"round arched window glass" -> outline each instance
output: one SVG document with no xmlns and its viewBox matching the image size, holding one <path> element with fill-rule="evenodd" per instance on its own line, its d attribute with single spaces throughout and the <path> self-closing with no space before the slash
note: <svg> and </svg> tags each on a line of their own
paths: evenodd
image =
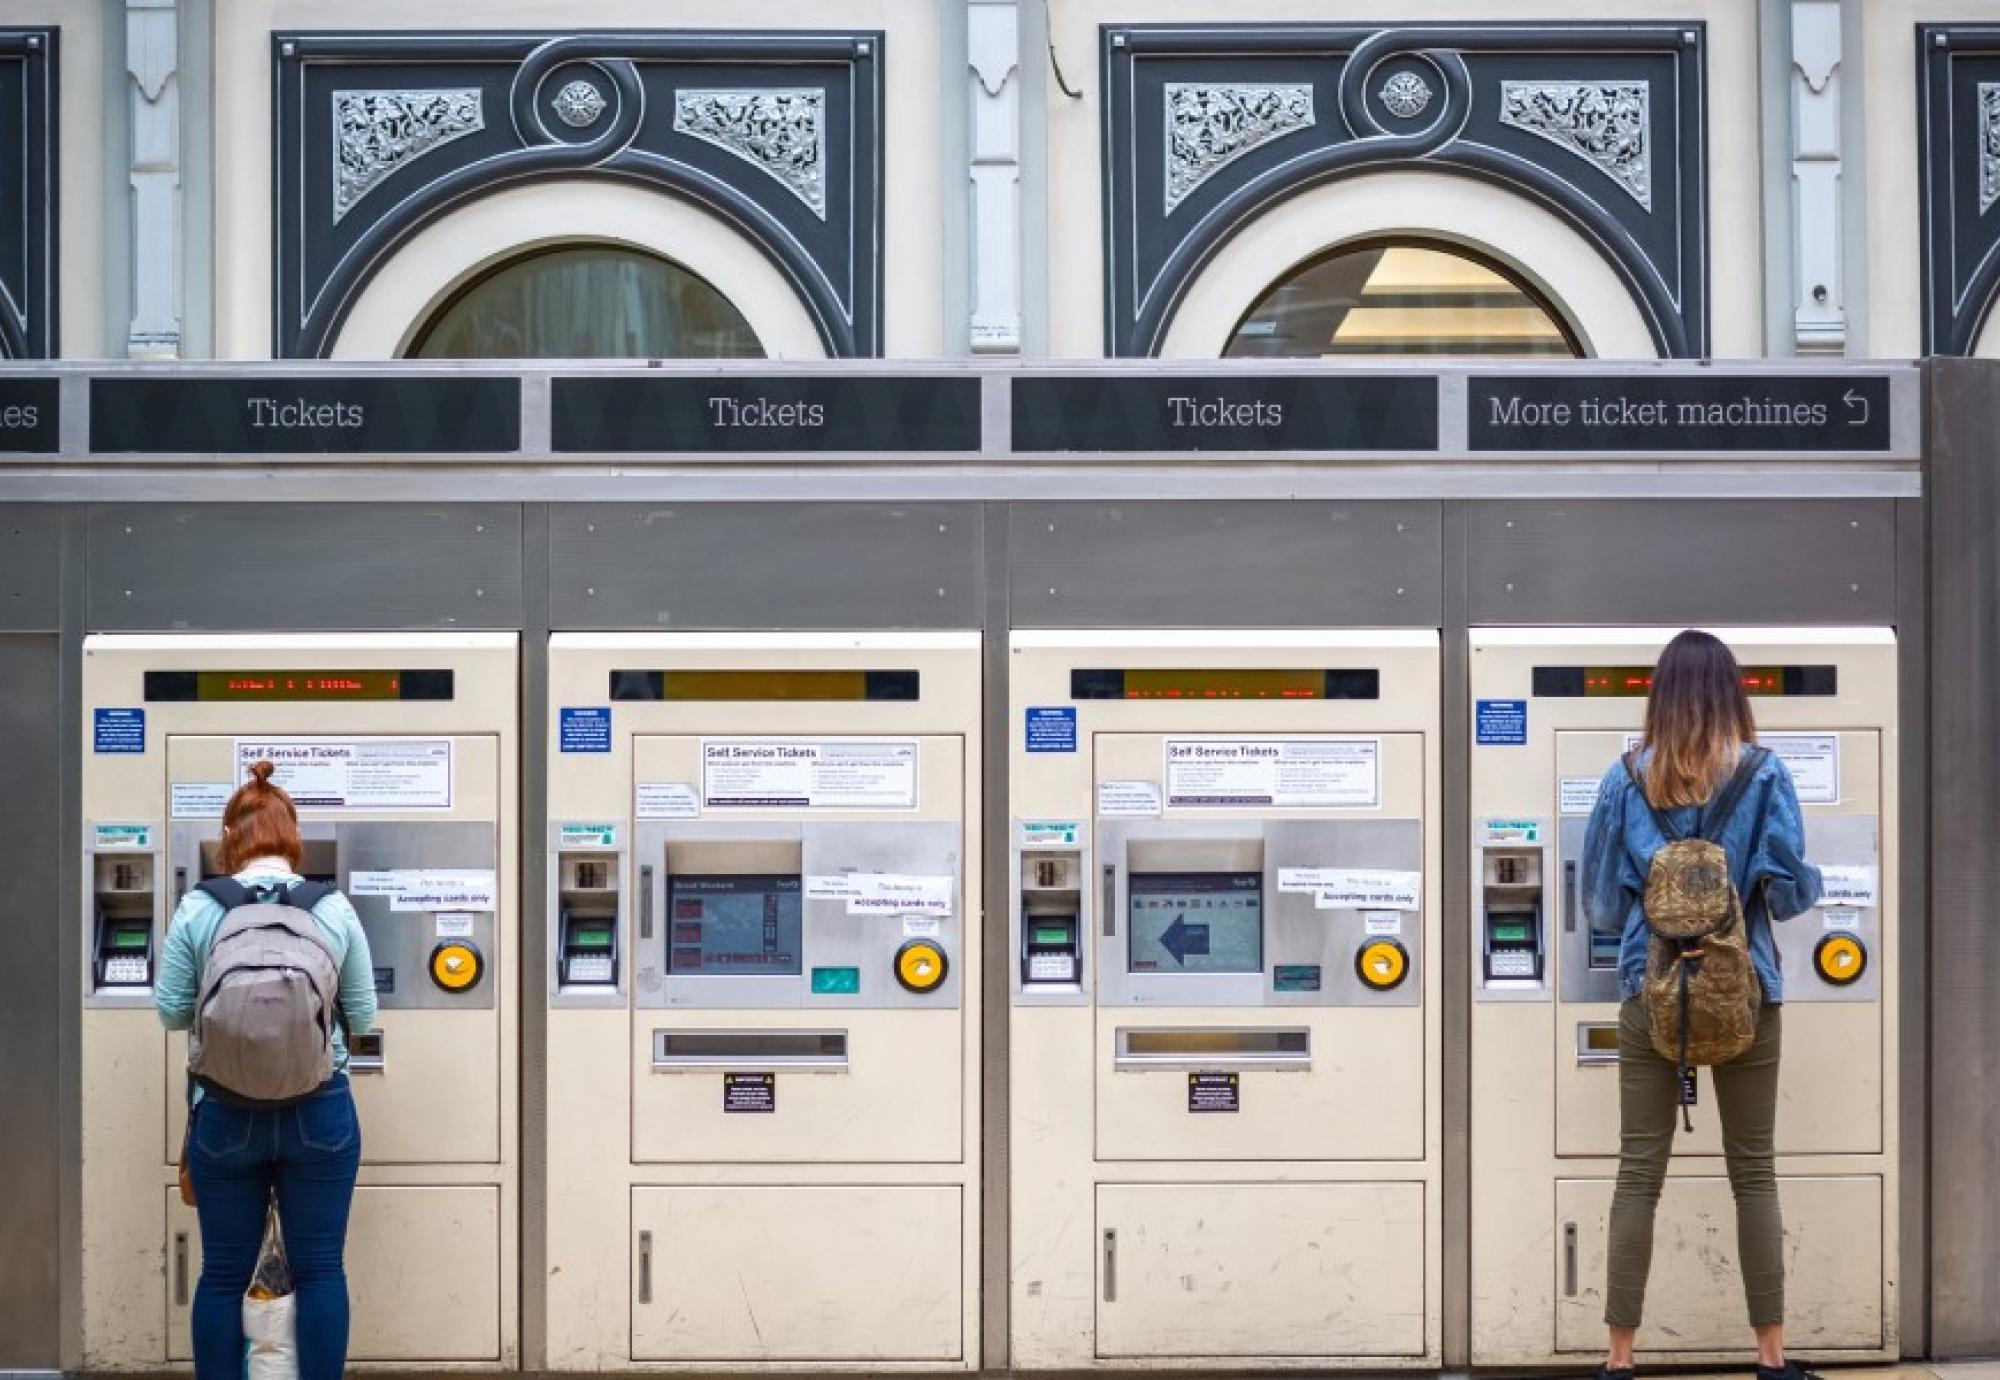
<svg viewBox="0 0 2000 1380">
<path fill-rule="evenodd" d="M 1581 357 L 1578 342 L 1557 311 L 1527 283 L 1495 265 L 1456 250 L 1418 243 L 1376 243 L 1345 247 L 1310 262 L 1274 284 L 1234 329 L 1224 352 L 1227 357 L 1277 358 L 1375 356 Z"/>
<path fill-rule="evenodd" d="M 542 251 L 507 262 L 468 284 L 427 322 L 408 354 L 413 358 L 446 359 L 763 358 L 764 350 L 739 310 L 708 282 L 674 263 L 643 253 L 611 247 L 581 246 Z"/>
</svg>

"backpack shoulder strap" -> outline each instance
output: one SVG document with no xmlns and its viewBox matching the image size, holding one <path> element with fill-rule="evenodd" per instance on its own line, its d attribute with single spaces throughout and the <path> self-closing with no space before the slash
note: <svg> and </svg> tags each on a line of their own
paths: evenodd
<svg viewBox="0 0 2000 1380">
<path fill-rule="evenodd" d="M 1636 748 L 1624 754 L 1621 759 L 1627 775 L 1639 799 L 1651 815 L 1658 830 L 1668 842 L 1679 841 L 1682 836 L 1665 812 L 1653 804 L 1646 790 L 1645 784 L 1638 767 Z"/>
<path fill-rule="evenodd" d="M 1743 753 L 1734 772 L 1720 794 L 1714 798 L 1704 811 L 1697 830 L 1697 837 L 1714 842 L 1734 815 L 1769 754 L 1767 749 L 1753 745 Z"/>
<path fill-rule="evenodd" d="M 303 880 L 292 885 L 286 893 L 288 904 L 310 913 L 320 903 L 337 892 L 335 884 Z"/>
<path fill-rule="evenodd" d="M 214 877 L 200 882 L 195 889 L 209 896 L 222 906 L 225 912 L 230 911 L 251 903 L 253 895 L 249 889 L 232 877 Z"/>
</svg>

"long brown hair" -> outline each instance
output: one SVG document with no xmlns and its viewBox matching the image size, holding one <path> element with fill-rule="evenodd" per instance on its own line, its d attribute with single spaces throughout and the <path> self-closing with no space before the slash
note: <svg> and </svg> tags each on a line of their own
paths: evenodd
<svg viewBox="0 0 2000 1380">
<path fill-rule="evenodd" d="M 1689 629 L 1674 637 L 1656 664 L 1646 707 L 1643 744 L 1651 754 L 1644 771 L 1646 794 L 1654 805 L 1662 807 L 1693 805 L 1706 801 L 1734 765 L 1741 748 L 1756 741 L 1756 727 L 1737 661 L 1726 645 L 1708 633 Z"/>
<path fill-rule="evenodd" d="M 233 874 L 258 857 L 284 857 L 295 871 L 303 864 L 304 849 L 295 806 L 288 793 L 270 780 L 275 770 L 273 763 L 261 760 L 250 766 L 250 779 L 237 789 L 225 806 L 218 861 L 224 874 Z"/>
</svg>

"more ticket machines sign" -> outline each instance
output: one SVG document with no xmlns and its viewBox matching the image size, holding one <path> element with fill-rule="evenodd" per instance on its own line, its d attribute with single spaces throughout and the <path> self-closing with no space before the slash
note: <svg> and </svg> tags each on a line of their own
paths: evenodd
<svg viewBox="0 0 2000 1380">
<path fill-rule="evenodd" d="M 1917 370 L 1908 365 L 1813 370 L 1694 365 L 1381 367 L 1205 366 L 1121 362 L 1008 369 L 956 365 L 889 371 L 851 362 L 782 366 L 760 361 L 748 370 L 710 363 L 536 368 L 396 366 L 247 369 L 60 366 L 0 371 L 0 464 L 44 456 L 75 464 L 99 456 L 380 457 L 475 456 L 493 464 L 582 462 L 611 455 L 678 464 L 822 458 L 848 463 L 1271 462 L 1310 464 L 1471 459 L 1501 464 L 1525 458 L 1826 458 L 1914 462 L 1917 451 Z"/>
</svg>

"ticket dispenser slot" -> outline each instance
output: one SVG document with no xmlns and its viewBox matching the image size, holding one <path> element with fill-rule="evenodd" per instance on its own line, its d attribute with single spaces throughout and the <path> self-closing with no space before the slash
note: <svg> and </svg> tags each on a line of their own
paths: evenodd
<svg viewBox="0 0 2000 1380">
<path fill-rule="evenodd" d="M 93 984 L 98 993 L 148 989 L 152 985 L 155 960 L 155 889 L 156 859 L 151 853 L 99 854 L 93 858 Z"/>
<path fill-rule="evenodd" d="M 1545 981 L 1545 945 L 1543 883 L 1543 851 L 1540 847 L 1491 846 L 1481 849 L 1482 916 L 1482 982 L 1486 988 L 1517 989 L 1539 988 Z"/>
<path fill-rule="evenodd" d="M 616 991 L 621 978 L 620 915 L 621 911 L 620 858 L 614 853 L 563 851 L 557 856 L 558 924 L 557 984 L 564 993 Z"/>
</svg>

